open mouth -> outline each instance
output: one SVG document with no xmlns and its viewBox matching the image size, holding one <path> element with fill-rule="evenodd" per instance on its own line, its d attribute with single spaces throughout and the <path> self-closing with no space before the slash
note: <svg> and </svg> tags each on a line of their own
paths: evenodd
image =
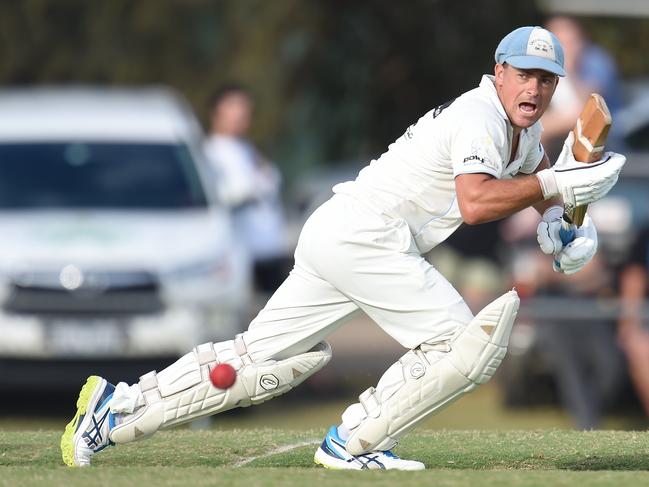
<svg viewBox="0 0 649 487">
<path fill-rule="evenodd" d="M 537 106 L 536 104 L 528 102 L 523 102 L 519 104 L 519 109 L 524 113 L 530 115 L 534 114 L 536 110 Z"/>
</svg>

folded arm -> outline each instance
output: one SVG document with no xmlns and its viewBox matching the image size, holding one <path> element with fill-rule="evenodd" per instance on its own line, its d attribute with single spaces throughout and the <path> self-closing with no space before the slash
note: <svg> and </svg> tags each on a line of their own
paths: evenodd
<svg viewBox="0 0 649 487">
<path fill-rule="evenodd" d="M 455 179 L 456 191 L 459 207 L 464 221 L 471 225 L 497 220 L 508 216 L 532 205 L 541 215 L 548 208 L 555 205 L 561 205 L 561 198 L 555 197 L 545 200 L 543 194 L 539 180 L 535 175 L 519 175 L 512 179 L 500 180 L 484 173 L 477 173 L 473 174 L 460 174 Z M 536 170 L 537 172 L 550 167 L 549 159 L 545 155 Z"/>
<path fill-rule="evenodd" d="M 564 202 L 574 207 L 581 206 L 597 201 L 607 194 L 616 182 L 626 159 L 624 155 L 607 152 L 602 159 L 589 164 L 575 161 L 572 152 L 573 136 L 571 132 L 566 140 L 563 150 L 556 164 L 551 168 L 545 156 L 533 175 L 521 175 L 512 179 L 500 180 L 484 173 L 468 174 L 460 174 L 455 179 L 456 192 L 461 213 L 465 222 L 469 224 L 477 224 L 503 218 L 529 206 L 533 206 L 541 213 L 551 206 L 558 204 L 560 195 Z"/>
</svg>

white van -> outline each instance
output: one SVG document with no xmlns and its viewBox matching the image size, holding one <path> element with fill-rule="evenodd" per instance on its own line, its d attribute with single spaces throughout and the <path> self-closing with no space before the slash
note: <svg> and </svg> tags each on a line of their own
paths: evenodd
<svg viewBox="0 0 649 487">
<path fill-rule="evenodd" d="M 193 114 L 178 96 L 165 89 L 38 88 L 0 91 L 0 385 L 23 385 L 44 379 L 21 372 L 23 365 L 46 364 L 53 377 L 78 383 L 78 375 L 54 374 L 55 367 L 96 360 L 111 363 L 132 359 L 171 357 L 187 352 L 192 346 L 203 341 L 229 338 L 241 330 L 250 296 L 249 266 L 232 236 L 227 210 L 217 202 L 202 154 L 201 130 Z"/>
</svg>

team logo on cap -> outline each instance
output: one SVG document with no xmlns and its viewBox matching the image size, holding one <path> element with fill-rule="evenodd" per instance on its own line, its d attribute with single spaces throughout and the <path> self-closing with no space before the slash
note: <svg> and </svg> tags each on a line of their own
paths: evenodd
<svg viewBox="0 0 649 487">
<path fill-rule="evenodd" d="M 546 58 L 555 61 L 555 49 L 551 38 L 549 32 L 544 29 L 535 28 L 532 31 L 528 40 L 527 49 L 526 54 Z"/>
</svg>

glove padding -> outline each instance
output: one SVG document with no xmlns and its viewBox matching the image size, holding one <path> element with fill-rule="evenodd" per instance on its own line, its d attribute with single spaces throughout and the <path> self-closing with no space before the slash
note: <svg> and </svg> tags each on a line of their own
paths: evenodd
<svg viewBox="0 0 649 487">
<path fill-rule="evenodd" d="M 563 243 L 560 236 L 560 230 L 562 226 L 562 218 L 563 208 L 559 206 L 553 206 L 545 211 L 543 215 L 542 220 L 537 227 L 537 240 L 542 252 L 549 255 L 556 255 L 563 249 Z"/>
<path fill-rule="evenodd" d="M 569 275 L 575 273 L 585 266 L 592 258 L 596 252 L 598 244 L 597 231 L 590 217 L 586 215 L 582 226 L 575 229 L 575 236 L 574 240 L 566 245 L 556 256 L 554 260 L 553 267 L 555 271 Z"/>
<path fill-rule="evenodd" d="M 556 163 L 552 168 L 542 170 L 537 173 L 545 199 L 561 194 L 565 205 L 574 207 L 586 205 L 600 199 L 606 195 L 617 181 L 620 172 L 626 161 L 626 156 L 612 152 L 605 152 L 601 160 L 590 163 L 579 162 L 575 160 L 572 151 L 574 136 L 571 131 L 564 143 L 563 149 Z"/>
</svg>

